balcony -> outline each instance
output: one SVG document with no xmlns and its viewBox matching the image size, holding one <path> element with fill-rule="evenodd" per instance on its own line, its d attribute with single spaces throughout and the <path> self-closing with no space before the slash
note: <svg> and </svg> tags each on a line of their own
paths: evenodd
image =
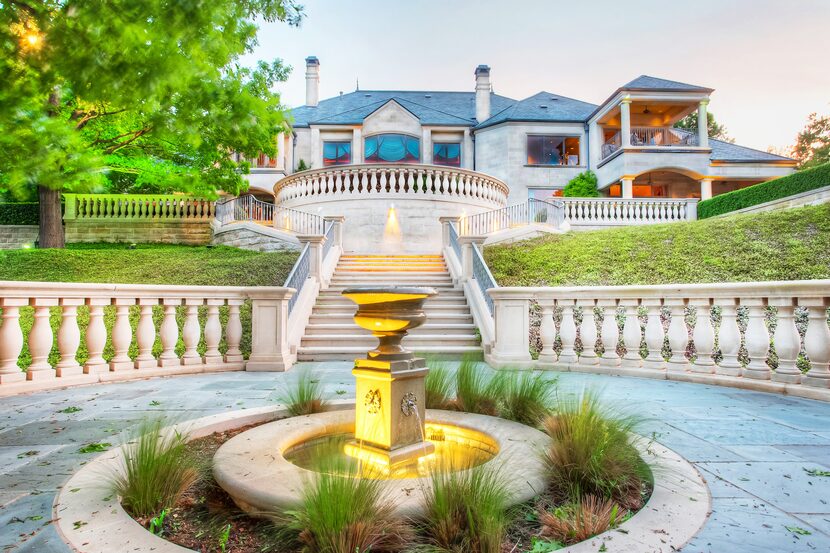
<svg viewBox="0 0 830 553">
<path fill-rule="evenodd" d="M 698 135 L 685 130 L 671 127 L 632 127 L 630 134 L 630 146 L 639 148 L 664 150 L 669 151 L 673 149 L 680 150 L 700 145 Z M 622 148 L 622 138 L 621 131 L 617 131 L 602 144 L 601 151 L 601 159 L 604 160 L 610 157 Z"/>
</svg>

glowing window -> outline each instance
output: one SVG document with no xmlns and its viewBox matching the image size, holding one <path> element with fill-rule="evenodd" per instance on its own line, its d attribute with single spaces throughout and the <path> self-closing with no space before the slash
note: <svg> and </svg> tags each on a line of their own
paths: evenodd
<svg viewBox="0 0 830 553">
<path fill-rule="evenodd" d="M 365 138 L 365 143 L 364 158 L 366 163 L 416 163 L 420 161 L 420 140 L 417 138 L 400 134 L 383 134 Z"/>
<path fill-rule="evenodd" d="M 324 166 L 342 165 L 351 163 L 351 142 L 333 142 L 327 141 L 323 143 L 323 162 Z"/>
<path fill-rule="evenodd" d="M 437 165 L 443 165 L 457 167 L 461 166 L 461 143 L 435 143 L 433 146 L 433 163 Z"/>
<path fill-rule="evenodd" d="M 527 164 L 532 165 L 576 166 L 580 165 L 580 137 L 551 136 L 539 135 L 528 135 L 527 140 Z"/>
</svg>

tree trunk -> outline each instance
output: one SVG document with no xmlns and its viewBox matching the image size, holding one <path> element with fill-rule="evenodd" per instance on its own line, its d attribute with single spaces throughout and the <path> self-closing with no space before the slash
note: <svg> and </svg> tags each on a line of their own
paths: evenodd
<svg viewBox="0 0 830 553">
<path fill-rule="evenodd" d="M 42 186 L 38 186 L 39 204 L 39 214 L 40 218 L 39 229 L 39 248 L 64 248 L 65 244 L 64 231 L 62 223 L 61 200 L 61 191 Z"/>
</svg>

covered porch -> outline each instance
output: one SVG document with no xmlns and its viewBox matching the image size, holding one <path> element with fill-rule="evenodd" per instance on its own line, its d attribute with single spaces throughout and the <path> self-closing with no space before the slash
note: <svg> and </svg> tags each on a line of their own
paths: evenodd
<svg viewBox="0 0 830 553">
<path fill-rule="evenodd" d="M 618 198 L 656 198 L 679 199 L 694 199 L 705 200 L 717 195 L 758 184 L 769 179 L 759 178 L 730 179 L 710 176 L 703 176 L 688 172 L 675 169 L 659 169 L 648 171 L 635 176 L 623 176 L 618 183 L 610 185 L 607 190 L 608 196 Z"/>
</svg>

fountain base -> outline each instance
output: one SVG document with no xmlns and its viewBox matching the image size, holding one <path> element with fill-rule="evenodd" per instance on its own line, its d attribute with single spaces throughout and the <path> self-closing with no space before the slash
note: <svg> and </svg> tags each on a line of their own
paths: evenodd
<svg viewBox="0 0 830 553">
<path fill-rule="evenodd" d="M 369 463 L 377 468 L 382 472 L 394 472 L 398 467 L 427 457 L 435 452 L 435 445 L 427 441 L 390 450 L 379 448 L 353 440 L 344 446 L 344 453 L 349 456 L 362 462 Z"/>
</svg>

